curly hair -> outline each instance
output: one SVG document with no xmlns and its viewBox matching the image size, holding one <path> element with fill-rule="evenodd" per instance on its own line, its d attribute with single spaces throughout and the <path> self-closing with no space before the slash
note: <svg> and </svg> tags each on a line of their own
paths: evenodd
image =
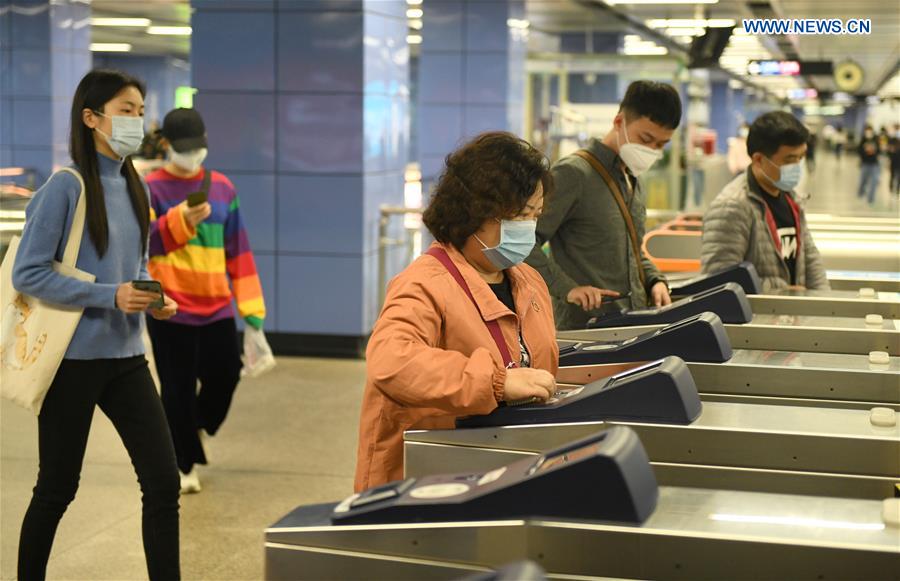
<svg viewBox="0 0 900 581">
<path fill-rule="evenodd" d="M 529 143 L 507 132 L 489 132 L 479 135 L 445 158 L 445 168 L 436 185 L 430 202 L 423 215 L 423 222 L 437 241 L 462 249 L 468 237 L 477 231 L 484 221 L 492 218 L 509 219 L 520 214 L 535 191 L 538 181 L 542 183 L 545 197 L 552 193 L 552 179 L 547 158 Z"/>
</svg>

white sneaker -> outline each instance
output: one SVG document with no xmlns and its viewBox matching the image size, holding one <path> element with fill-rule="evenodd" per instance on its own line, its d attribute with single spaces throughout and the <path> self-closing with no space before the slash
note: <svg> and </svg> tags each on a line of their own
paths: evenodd
<svg viewBox="0 0 900 581">
<path fill-rule="evenodd" d="M 192 469 L 190 473 L 186 474 L 180 472 L 180 494 L 196 493 L 202 490 L 196 467 Z"/>
</svg>

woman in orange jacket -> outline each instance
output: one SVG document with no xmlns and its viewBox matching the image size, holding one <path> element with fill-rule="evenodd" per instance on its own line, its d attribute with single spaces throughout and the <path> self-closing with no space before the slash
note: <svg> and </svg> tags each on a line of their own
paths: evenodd
<svg viewBox="0 0 900 581">
<path fill-rule="evenodd" d="M 508 133 L 495 132 L 482 134 L 446 158 L 446 167 L 437 184 L 423 221 L 437 242 L 389 283 L 386 301 L 367 348 L 367 381 L 363 398 L 355 486 L 358 491 L 403 477 L 402 436 L 406 429 L 451 429 L 459 416 L 491 413 L 501 402 L 531 398 L 546 399 L 555 393 L 558 356 L 551 300 L 546 284 L 536 270 L 522 263 L 535 244 L 535 226 L 552 183 L 546 158 L 528 143 Z"/>
</svg>

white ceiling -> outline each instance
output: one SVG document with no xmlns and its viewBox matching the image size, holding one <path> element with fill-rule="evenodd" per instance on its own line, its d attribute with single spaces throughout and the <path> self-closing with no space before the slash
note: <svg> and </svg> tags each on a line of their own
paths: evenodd
<svg viewBox="0 0 900 581">
<path fill-rule="evenodd" d="M 773 58 L 786 58 L 785 47 L 804 60 L 831 60 L 837 63 L 850 58 L 859 63 L 866 73 L 862 93 L 874 93 L 880 83 L 895 71 L 900 55 L 900 0 L 768 0 L 776 17 L 791 18 L 871 18 L 873 34 L 862 36 L 802 36 L 790 38 L 756 38 Z M 629 26 L 611 15 L 600 4 L 602 0 L 526 0 L 527 17 L 534 29 L 557 34 L 562 32 L 607 31 L 634 32 Z M 732 18 L 739 22 L 742 18 L 755 16 L 749 5 L 761 0 L 720 0 L 714 5 L 640 5 L 618 4 L 614 8 L 641 21 L 663 18 Z M 190 0 L 92 0 L 93 16 L 145 17 L 160 25 L 190 25 Z M 140 29 L 93 27 L 92 38 L 93 42 L 128 42 L 133 44 L 133 54 L 162 54 L 186 57 L 190 49 L 190 37 L 164 36 L 150 36 Z M 821 90 L 835 91 L 833 81 L 824 77 L 813 77 L 812 82 Z M 741 54 L 736 46 L 730 46 L 725 55 Z M 424 0 L 426 27 L 427 25 L 427 4 L 438 0 Z M 783 80 L 763 81 L 775 85 L 785 85 Z M 753 42 L 745 38 L 744 43 Z"/>
<path fill-rule="evenodd" d="M 900 56 L 900 2 L 896 0 L 769 0 L 775 18 L 868 18 L 872 20 L 872 35 L 802 36 L 785 39 L 801 60 L 830 60 L 836 63 L 851 58 L 861 65 L 866 73 L 862 93 L 871 93 L 894 71 Z M 536 29 L 554 33 L 584 31 L 588 29 L 600 31 L 626 31 L 628 26 L 612 16 L 600 5 L 602 0 L 526 0 L 528 16 Z M 710 5 L 640 5 L 618 4 L 614 8 L 640 21 L 664 18 L 730 18 L 736 20 L 739 28 L 741 19 L 758 16 L 750 9 L 750 0 L 722 0 Z M 783 58 L 787 56 L 779 47 L 775 38 L 759 38 L 773 58 Z M 832 81 L 824 77 L 814 77 L 813 81 L 820 90 L 836 90 Z"/>
</svg>

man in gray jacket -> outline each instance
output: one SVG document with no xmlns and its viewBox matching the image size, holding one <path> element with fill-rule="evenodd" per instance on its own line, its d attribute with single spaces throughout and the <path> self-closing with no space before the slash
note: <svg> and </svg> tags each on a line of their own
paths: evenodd
<svg viewBox="0 0 900 581">
<path fill-rule="evenodd" d="M 753 263 L 762 280 L 765 291 L 787 288 L 798 289 L 828 289 L 829 285 L 823 264 L 806 222 L 804 212 L 793 199 L 793 190 L 800 181 L 809 132 L 791 113 L 777 111 L 762 115 L 752 124 L 747 140 L 747 149 L 752 161 L 746 172 L 735 178 L 714 200 L 704 216 L 701 255 L 702 272 L 706 273 L 718 271 L 745 261 Z"/>
<path fill-rule="evenodd" d="M 603 297 L 619 298 L 620 305 L 641 308 L 651 305 L 659 306 L 671 303 L 666 280 L 640 249 L 645 231 L 646 209 L 643 192 L 637 178 L 662 156 L 662 149 L 670 140 L 681 119 L 681 103 L 678 93 L 669 85 L 648 81 L 636 81 L 629 86 L 608 134 L 602 140 L 592 139 L 587 149 L 561 159 L 551 169 L 554 179 L 554 193 L 547 197 L 536 231 L 537 244 L 526 262 L 541 273 L 552 295 L 557 328 L 561 330 L 584 328 L 590 318 L 599 314 Z M 542 249 L 544 242 L 549 242 L 550 254 L 545 254 Z M 624 212 L 633 224 L 633 237 Z"/>
</svg>

